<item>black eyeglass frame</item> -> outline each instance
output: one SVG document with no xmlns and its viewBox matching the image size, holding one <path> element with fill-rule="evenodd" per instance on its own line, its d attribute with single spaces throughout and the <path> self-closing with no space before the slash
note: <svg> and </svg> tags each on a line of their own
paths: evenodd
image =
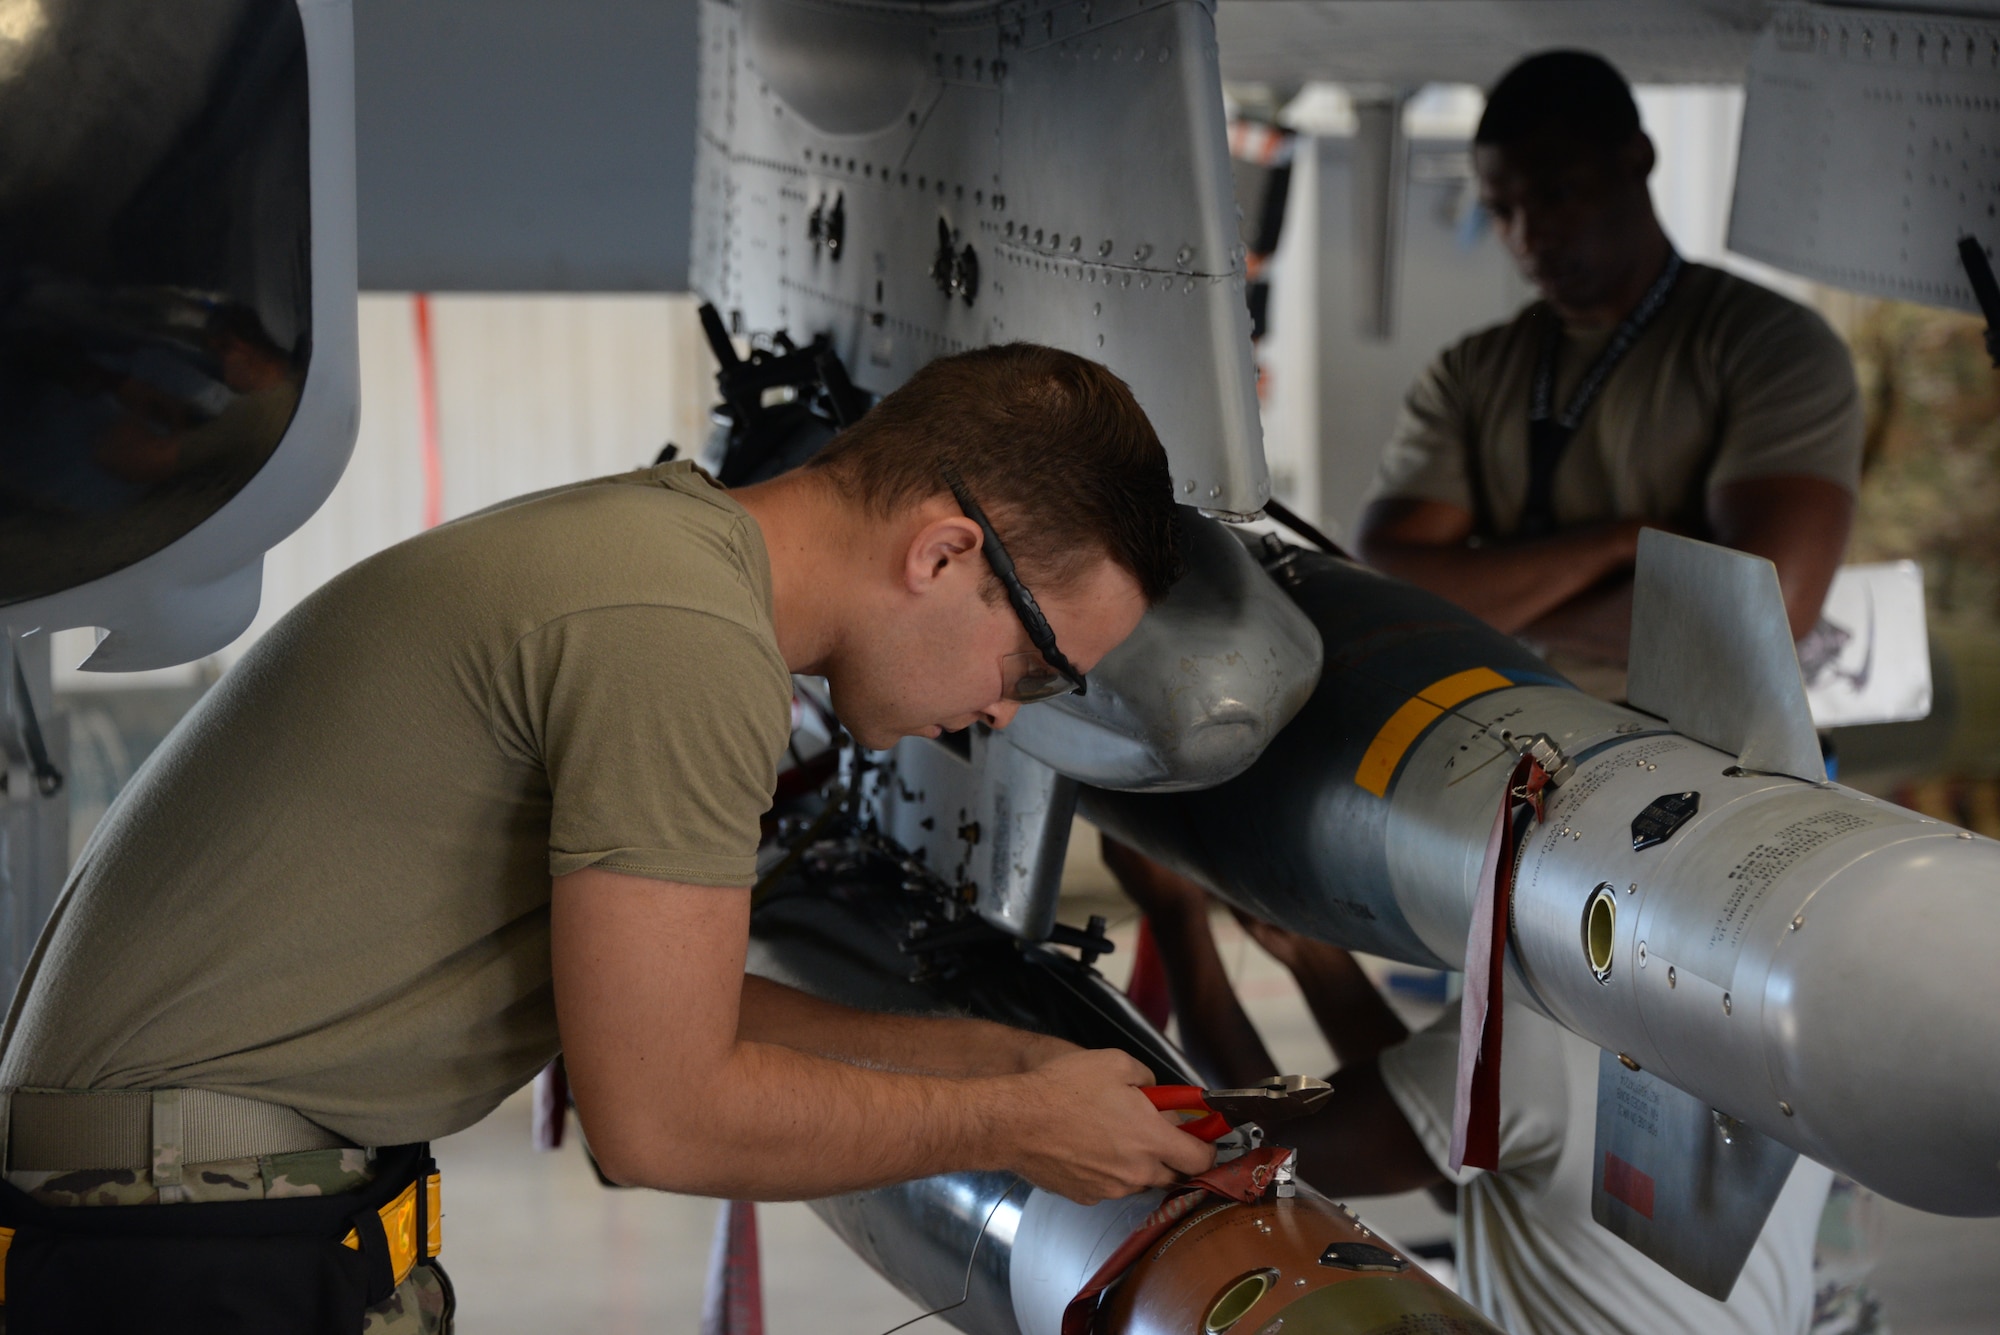
<svg viewBox="0 0 2000 1335">
<path fill-rule="evenodd" d="M 956 468 L 949 460 L 941 463 L 941 471 L 961 510 L 980 527 L 983 535 L 983 548 L 989 564 L 1005 591 L 1011 606 L 1027 632 L 1032 645 L 1048 665 L 1073 684 L 1075 695 L 1082 696 L 1087 692 L 1086 678 L 1059 649 L 1054 632 L 1033 595 L 1019 578 L 1013 561 L 987 516 L 972 498 Z"/>
</svg>

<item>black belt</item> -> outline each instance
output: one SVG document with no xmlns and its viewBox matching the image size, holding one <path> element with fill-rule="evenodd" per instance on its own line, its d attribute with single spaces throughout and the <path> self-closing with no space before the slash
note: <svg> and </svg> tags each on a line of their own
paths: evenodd
<svg viewBox="0 0 2000 1335">
<path fill-rule="evenodd" d="M 48 1206 L 0 1179 L 0 1232 L 6 1235 L 3 1291 L 7 1335 L 263 1335 L 358 1335 L 367 1309 L 385 1301 L 420 1259 L 437 1254 L 437 1167 L 425 1143 L 382 1149 L 374 1161 L 377 1178 L 356 1191 L 326 1196 L 144 1206 Z"/>
</svg>

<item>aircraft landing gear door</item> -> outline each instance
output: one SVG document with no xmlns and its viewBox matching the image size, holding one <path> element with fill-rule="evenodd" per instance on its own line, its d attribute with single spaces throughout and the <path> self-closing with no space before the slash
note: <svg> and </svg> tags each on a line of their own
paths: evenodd
<svg viewBox="0 0 2000 1335">
<path fill-rule="evenodd" d="M 16 635 L 93 625 L 105 632 L 88 668 L 115 671 L 175 665 L 221 648 L 247 628 L 259 601 L 262 554 L 317 509 L 347 463 L 358 419 L 351 11 L 345 0 L 209 0 L 199 5 L 159 5 L 147 0 L 9 0 L 0 34 L 0 433 L 0 618 Z"/>
<path fill-rule="evenodd" d="M 345 0 L 209 0 L 193 5 L 137 0 L 6 0 L 0 7 L 0 632 L 0 985 L 9 993 L 68 868 L 67 730 L 50 697 L 50 633 L 87 625 L 101 632 L 87 668 L 114 671 L 170 666 L 213 652 L 243 633 L 258 608 L 263 552 L 299 526 L 331 491 L 352 450 L 358 416 L 351 8 Z"/>
</svg>

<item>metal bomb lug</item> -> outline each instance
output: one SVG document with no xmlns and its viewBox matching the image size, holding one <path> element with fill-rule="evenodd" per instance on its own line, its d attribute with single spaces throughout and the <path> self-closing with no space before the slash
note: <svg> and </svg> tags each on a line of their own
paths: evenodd
<svg viewBox="0 0 2000 1335">
<path fill-rule="evenodd" d="M 1096 971 L 1045 945 L 1023 945 L 963 911 L 949 934 L 927 919 L 952 915 L 951 903 L 865 841 L 836 839 L 808 851 L 753 916 L 749 970 L 844 1004 L 893 1012 L 969 1014 L 1058 1035 L 1089 1047 L 1121 1047 L 1147 1064 L 1162 1082 L 1200 1083 L 1179 1054 Z M 1095 1331 L 1267 1333 L 1281 1317 L 1285 1334 L 1432 1330 L 1460 1335 L 1491 1335 L 1496 1329 L 1344 1210 L 1299 1183 L 1294 1195 L 1249 1206 L 1218 1200 L 1196 1209 L 1145 1252 L 1100 1307 Z M 863 1259 L 915 1302 L 972 1335 L 1058 1335 L 1065 1306 L 1164 1197 L 1157 1191 L 1086 1207 L 1039 1190 L 1008 1173 L 959 1173 L 813 1202 L 814 1211 Z M 949 948 L 925 945 L 949 935 Z"/>
<path fill-rule="evenodd" d="M 1939 1213 L 2000 1215 L 2000 969 L 2000 845 L 1833 784 L 1743 770 L 1734 756 L 1672 731 L 1662 719 L 1591 699 L 1563 683 L 1525 649 L 1442 600 L 1336 559 L 1298 553 L 1275 572 L 1321 633 L 1326 663 L 1313 698 L 1244 775 L 1202 793 L 1143 795 L 1085 789 L 1079 810 L 1103 828 L 1203 881 L 1249 912 L 1327 940 L 1425 966 L 1461 967 L 1481 857 L 1515 751 L 1545 734 L 1572 765 L 1523 845 L 1515 880 L 1507 989 L 1581 1035 L 1747 1125 L 1905 1204 Z"/>
</svg>

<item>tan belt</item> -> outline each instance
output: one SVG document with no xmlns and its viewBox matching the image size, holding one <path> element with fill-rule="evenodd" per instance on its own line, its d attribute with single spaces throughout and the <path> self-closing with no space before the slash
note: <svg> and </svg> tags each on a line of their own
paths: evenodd
<svg viewBox="0 0 2000 1335">
<path fill-rule="evenodd" d="M 176 1182 L 182 1165 L 351 1146 L 349 1142 L 292 1109 L 252 1099 L 201 1089 L 70 1091 L 16 1089 L 10 1092 L 6 1168 L 10 1171 L 138 1170 Z"/>
</svg>

